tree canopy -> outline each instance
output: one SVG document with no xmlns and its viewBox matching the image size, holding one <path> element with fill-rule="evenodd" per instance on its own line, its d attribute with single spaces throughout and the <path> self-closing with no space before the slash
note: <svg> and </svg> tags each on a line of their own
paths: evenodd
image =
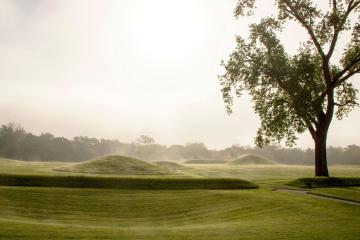
<svg viewBox="0 0 360 240">
<path fill-rule="evenodd" d="M 272 142 L 284 140 L 287 145 L 294 145 L 297 134 L 309 131 L 315 142 L 315 148 L 319 148 L 319 158 L 323 158 L 326 163 L 326 143 L 327 133 L 334 114 L 340 120 L 357 106 L 357 96 L 358 90 L 348 80 L 360 71 L 360 20 L 359 16 L 360 0 L 335 0 L 329 1 L 329 9 L 320 9 L 312 0 L 274 0 L 278 11 L 276 16 L 265 17 L 258 23 L 250 24 L 250 39 L 245 39 L 240 36 L 236 37 L 236 49 L 230 56 L 228 62 L 221 62 L 225 69 L 225 73 L 219 77 L 223 96 L 228 112 L 231 113 L 234 93 L 239 97 L 245 90 L 252 96 L 255 112 L 259 115 L 261 122 L 255 141 L 257 145 L 263 146 Z M 294 21 L 304 28 L 308 34 L 308 41 L 301 43 L 296 54 L 290 55 L 285 49 L 278 36 L 287 21 Z M 239 0 L 234 12 L 235 18 L 253 14 L 256 0 Z M 333 58 L 341 33 L 351 31 L 351 38 L 338 61 Z M 356 21 L 350 21 L 351 17 Z"/>
</svg>

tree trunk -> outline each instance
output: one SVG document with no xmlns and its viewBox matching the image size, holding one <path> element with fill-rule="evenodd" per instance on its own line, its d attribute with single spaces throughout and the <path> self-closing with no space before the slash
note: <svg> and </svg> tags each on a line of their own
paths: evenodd
<svg viewBox="0 0 360 240">
<path fill-rule="evenodd" d="M 326 144 L 327 132 L 326 130 L 321 130 L 317 132 L 316 137 L 314 140 L 315 142 L 315 176 L 324 176 L 328 177 L 329 176 L 327 164 Z"/>
</svg>

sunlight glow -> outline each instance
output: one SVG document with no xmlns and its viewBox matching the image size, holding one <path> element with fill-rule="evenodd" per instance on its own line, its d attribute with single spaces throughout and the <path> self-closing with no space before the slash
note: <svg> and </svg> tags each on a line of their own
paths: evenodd
<svg viewBox="0 0 360 240">
<path fill-rule="evenodd" d="M 133 43 L 137 48 L 137 50 L 142 57 L 158 61 L 165 61 L 181 59 L 188 55 L 199 44 L 200 34 L 199 29 L 201 29 L 202 22 L 204 18 L 204 11 L 201 10 L 200 6 L 193 1 L 186 0 L 182 1 L 154 0 L 150 1 L 144 0 L 136 0 L 133 6 Z"/>
</svg>

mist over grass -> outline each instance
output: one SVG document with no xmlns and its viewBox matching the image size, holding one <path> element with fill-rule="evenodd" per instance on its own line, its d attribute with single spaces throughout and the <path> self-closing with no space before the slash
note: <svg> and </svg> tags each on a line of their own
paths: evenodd
<svg viewBox="0 0 360 240">
<path fill-rule="evenodd" d="M 275 161 L 273 161 L 262 156 L 253 154 L 249 154 L 242 156 L 235 160 L 229 162 L 229 164 L 236 165 L 266 165 L 279 164 Z"/>
</svg>

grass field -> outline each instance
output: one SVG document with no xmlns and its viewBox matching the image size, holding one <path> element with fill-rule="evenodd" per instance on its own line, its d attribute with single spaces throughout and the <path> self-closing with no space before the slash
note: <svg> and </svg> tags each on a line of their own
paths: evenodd
<svg viewBox="0 0 360 240">
<path fill-rule="evenodd" d="M 275 165 L 263 166 L 229 166 L 225 164 L 203 165 L 191 164 L 191 168 L 187 168 L 188 176 L 199 178 L 236 178 L 254 181 L 260 185 L 259 189 L 223 190 L 144 190 L 73 188 L 0 186 L 0 239 L 175 239 L 227 239 L 232 240 L 241 239 L 360 239 L 360 206 L 286 192 L 272 191 L 273 186 L 281 187 L 285 183 L 300 177 L 313 177 L 313 167 Z M 48 175 L 67 176 L 77 176 L 79 174 L 54 171 L 53 168 L 66 167 L 68 163 L 25 163 L 20 161 L 0 160 L 0 173 L 25 174 L 40 176 Z M 352 188 L 329 188 L 313 189 L 314 192 L 356 200 L 360 198 L 360 187 Z M 360 177 L 360 167 L 348 166 L 330 167 L 331 174 L 338 177 Z M 96 173 L 88 176 L 99 177 Z"/>
<path fill-rule="evenodd" d="M 345 199 L 347 199 L 355 201 L 360 202 L 360 187 L 348 187 L 346 188 L 321 188 L 313 189 L 312 192 L 324 195 L 332 196 L 333 197 L 337 197 Z"/>
</svg>

